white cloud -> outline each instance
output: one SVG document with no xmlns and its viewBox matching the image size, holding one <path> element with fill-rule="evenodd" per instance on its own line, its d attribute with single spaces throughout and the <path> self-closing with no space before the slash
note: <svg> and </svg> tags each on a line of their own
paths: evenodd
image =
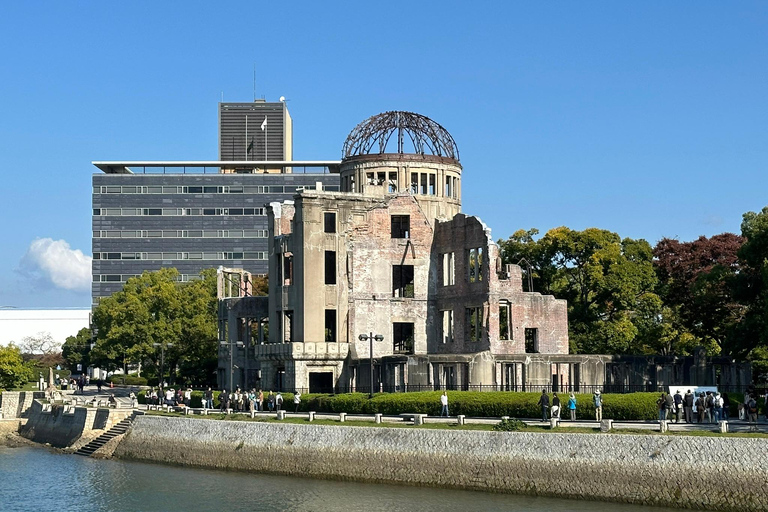
<svg viewBox="0 0 768 512">
<path fill-rule="evenodd" d="M 65 240 L 54 240 L 50 238 L 38 238 L 31 243 L 26 253 L 20 262 L 19 272 L 28 277 L 41 281 L 52 283 L 55 287 L 68 290 L 81 291 L 91 290 L 91 268 L 92 258 L 83 254 L 81 250 L 73 250 Z"/>
</svg>

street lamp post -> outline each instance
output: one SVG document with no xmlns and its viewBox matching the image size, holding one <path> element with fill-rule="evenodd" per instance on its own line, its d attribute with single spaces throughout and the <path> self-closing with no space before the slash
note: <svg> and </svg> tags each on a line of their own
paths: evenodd
<svg viewBox="0 0 768 512">
<path fill-rule="evenodd" d="M 159 382 L 159 386 L 161 390 L 163 389 L 164 371 L 164 351 L 166 347 L 173 347 L 173 343 L 159 344 L 161 343 L 153 343 L 154 348 L 161 347 L 161 369 Z"/>
<path fill-rule="evenodd" d="M 374 363 L 373 353 L 374 345 L 374 341 L 383 341 L 384 339 L 383 335 L 378 334 L 374 335 L 371 331 L 369 334 L 360 334 L 358 338 L 361 341 L 370 341 L 370 353 L 369 351 L 370 359 L 370 392 L 369 397 L 373 399 L 374 389 L 374 384 L 373 379 L 374 371 L 373 367 Z"/>
<path fill-rule="evenodd" d="M 233 361 L 234 347 L 242 348 L 245 344 L 241 341 L 229 341 L 231 342 L 224 341 L 220 341 L 220 345 L 225 347 L 228 346 L 230 354 L 230 369 L 229 390 L 230 394 L 233 390 L 233 370 L 235 366 Z"/>
</svg>

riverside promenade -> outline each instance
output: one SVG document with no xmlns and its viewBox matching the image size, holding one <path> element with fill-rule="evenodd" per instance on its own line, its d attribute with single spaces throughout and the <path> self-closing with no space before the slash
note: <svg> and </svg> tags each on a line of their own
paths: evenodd
<svg viewBox="0 0 768 512">
<path fill-rule="evenodd" d="M 711 510 L 766 510 L 767 496 L 765 460 L 766 439 L 713 436 L 607 434 L 554 432 L 503 432 L 422 428 L 371 428 L 278 421 L 236 421 L 147 414 L 136 417 L 132 427 L 113 452 L 115 457 L 198 467 L 332 479 L 442 487 Z M 716 488 L 718 492 L 701 492 Z"/>
</svg>

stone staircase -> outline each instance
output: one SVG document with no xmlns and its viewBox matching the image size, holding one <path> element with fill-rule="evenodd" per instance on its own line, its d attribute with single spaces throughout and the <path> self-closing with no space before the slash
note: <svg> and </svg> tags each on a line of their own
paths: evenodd
<svg viewBox="0 0 768 512">
<path fill-rule="evenodd" d="M 129 428 L 135 416 L 136 415 L 131 415 L 120 421 L 105 432 L 76 451 L 75 454 L 89 457 L 97 450 L 103 446 L 112 439 L 117 436 L 125 433 Z"/>
</svg>

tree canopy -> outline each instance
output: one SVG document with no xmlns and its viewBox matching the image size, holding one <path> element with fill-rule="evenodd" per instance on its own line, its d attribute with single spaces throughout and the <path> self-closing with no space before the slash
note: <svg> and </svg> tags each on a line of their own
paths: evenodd
<svg viewBox="0 0 768 512">
<path fill-rule="evenodd" d="M 0 389 L 9 389 L 21 386 L 34 378 L 34 373 L 31 364 L 25 362 L 22 357 L 21 350 L 13 344 L 6 346 L 0 346 Z"/>
<path fill-rule="evenodd" d="M 142 361 L 149 364 L 159 375 L 161 353 L 164 357 L 165 368 L 173 371 L 179 367 L 184 380 L 206 384 L 213 378 L 217 362 L 216 273 L 212 268 L 201 273 L 201 279 L 183 283 L 178 281 L 178 270 L 167 268 L 152 272 L 146 272 L 139 276 L 128 280 L 122 290 L 102 299 L 94 311 L 93 322 L 96 329 L 96 343 L 90 355 L 91 363 L 113 371 L 126 363 Z"/>
<path fill-rule="evenodd" d="M 535 290 L 568 300 L 571 352 L 598 353 L 628 353 L 634 341 L 651 327 L 646 320 L 660 314 L 662 305 L 655 291 L 657 280 L 653 267 L 651 246 L 644 240 L 622 239 L 616 233 L 594 228 L 577 231 L 562 226 L 549 231 L 537 240 L 538 229 L 516 231 L 509 240 L 500 242 L 504 263 L 517 263 L 523 259 L 530 265 Z"/>
</svg>

